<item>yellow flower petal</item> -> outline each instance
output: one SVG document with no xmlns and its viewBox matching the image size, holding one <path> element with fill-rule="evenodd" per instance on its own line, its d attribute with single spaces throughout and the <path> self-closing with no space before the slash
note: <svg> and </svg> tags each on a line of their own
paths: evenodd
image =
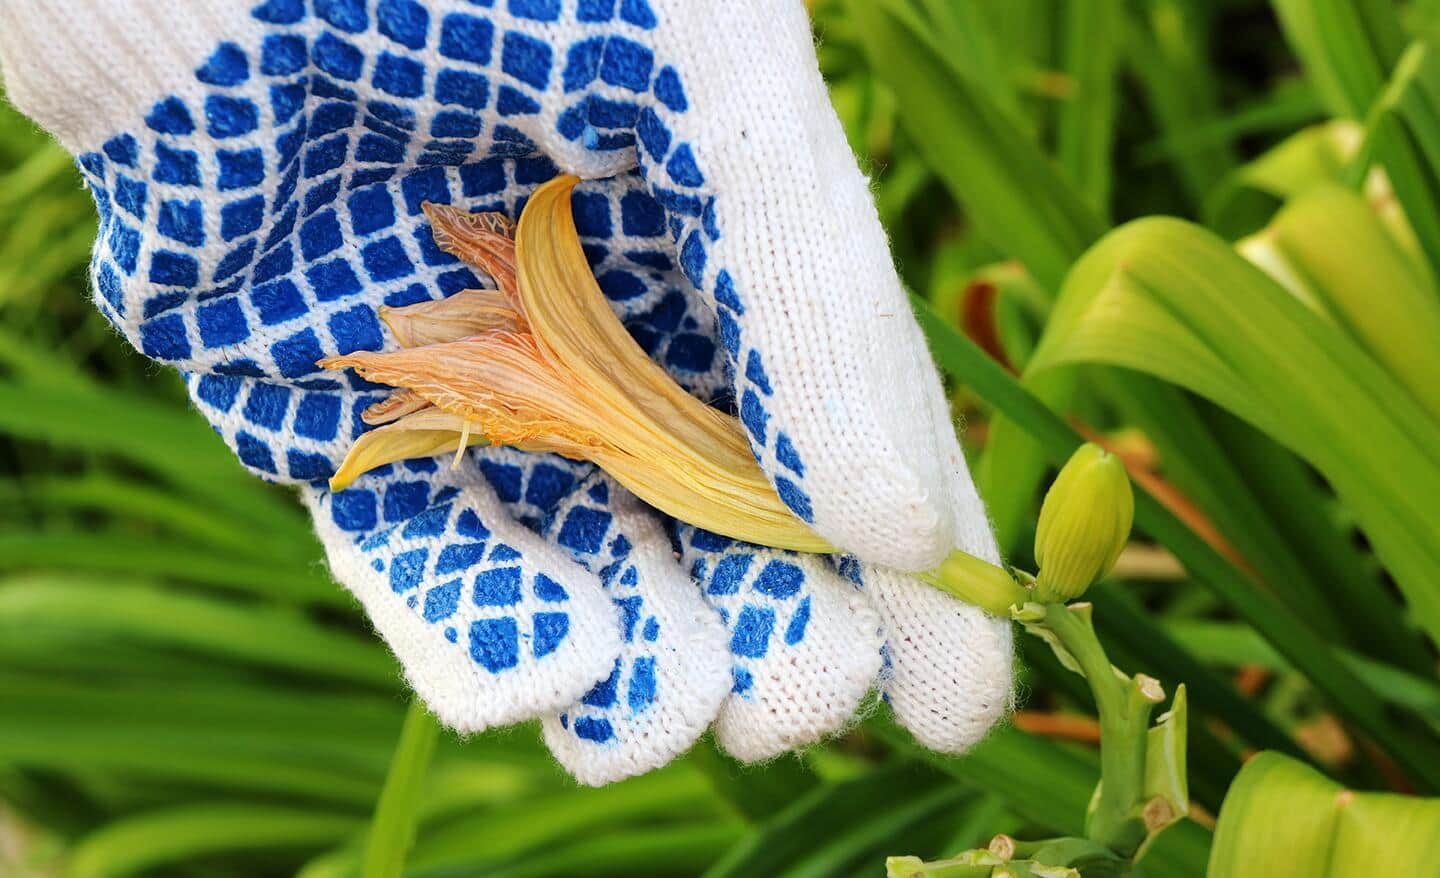
<svg viewBox="0 0 1440 878">
<path fill-rule="evenodd" d="M 464 290 L 446 298 L 397 308 L 383 307 L 379 309 L 379 316 L 402 348 L 412 348 L 457 340 L 495 330 L 520 332 L 526 329 L 518 312 L 502 292 L 497 290 Z"/>
<path fill-rule="evenodd" d="M 431 455 L 458 447 L 469 424 L 491 444 L 551 452 L 596 463 L 643 500 L 681 520 L 721 534 L 771 546 L 814 552 L 834 551 L 782 503 L 754 459 L 739 421 L 691 397 L 648 357 L 621 325 L 592 275 L 574 225 L 569 200 L 577 178 L 561 176 L 533 192 L 511 241 L 511 227 L 492 215 L 472 215 L 447 207 L 425 205 L 439 245 L 490 274 L 499 288 L 489 295 L 479 291 L 454 304 L 432 303 L 389 311 L 384 316 L 407 350 L 384 353 L 357 353 L 320 362 L 326 368 L 354 368 L 365 378 L 405 390 L 365 413 L 374 423 L 407 415 L 359 440 L 336 478 L 343 484 L 359 472 L 405 456 Z"/>
<path fill-rule="evenodd" d="M 424 409 L 432 407 L 428 400 L 411 390 L 404 389 L 396 391 L 384 400 L 370 406 L 362 412 L 361 419 L 367 424 L 374 426 L 387 424 Z"/>
<path fill-rule="evenodd" d="M 351 448 L 341 467 L 329 481 L 332 491 L 342 491 L 364 472 L 401 460 L 419 457 L 429 457 L 456 450 L 465 431 L 463 419 L 440 411 L 431 406 L 388 425 L 363 434 Z M 467 445 L 486 445 L 484 435 L 476 433 L 468 437 Z"/>
<path fill-rule="evenodd" d="M 616 318 L 590 270 L 579 242 L 569 200 L 578 178 L 569 176 L 551 181 L 533 193 L 522 216 L 516 238 L 522 310 L 541 342 L 598 397 L 596 404 L 606 411 L 605 437 L 623 453 L 593 460 L 643 500 L 680 519 L 715 532 L 763 544 L 806 551 L 834 551 L 831 547 L 785 507 L 755 461 L 738 420 L 709 407 L 687 393 L 643 351 Z"/>
</svg>

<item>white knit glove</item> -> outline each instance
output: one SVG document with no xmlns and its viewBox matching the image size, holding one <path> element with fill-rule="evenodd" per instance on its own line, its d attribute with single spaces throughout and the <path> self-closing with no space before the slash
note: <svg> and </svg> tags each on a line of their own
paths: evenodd
<svg viewBox="0 0 1440 878">
<path fill-rule="evenodd" d="M 135 347 L 184 372 L 195 404 L 254 473 L 301 486 L 337 578 L 359 598 L 416 690 L 445 723 L 464 732 L 543 716 L 547 743 L 581 781 L 600 784 L 655 768 L 687 749 L 713 720 L 722 746 L 743 760 L 765 759 L 842 728 L 877 681 L 899 720 L 929 747 L 958 751 L 977 741 L 1006 708 L 1010 693 L 1010 628 L 896 571 L 932 568 L 955 546 L 998 562 L 997 552 L 956 441 L 940 384 L 891 264 L 872 200 L 827 99 L 800 0 L 0 0 L 0 58 L 10 99 L 74 152 L 97 201 L 101 224 L 92 264 L 97 306 Z M 518 214 L 528 192 L 559 169 L 587 178 L 574 198 L 579 228 L 600 283 L 643 347 L 697 395 L 735 405 L 759 461 L 786 503 L 828 540 L 875 566 L 755 548 L 676 526 L 680 563 L 661 519 L 589 465 L 498 449 L 473 450 L 458 469 L 421 459 L 377 470 L 337 495 L 321 487 L 362 429 L 357 413 L 381 397 L 374 385 L 317 371 L 319 357 L 391 346 L 374 310 L 489 284 L 434 247 L 421 201 Z"/>
</svg>

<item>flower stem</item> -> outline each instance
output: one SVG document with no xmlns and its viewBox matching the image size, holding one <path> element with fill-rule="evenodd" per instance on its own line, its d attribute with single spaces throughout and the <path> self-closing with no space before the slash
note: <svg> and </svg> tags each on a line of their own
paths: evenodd
<svg viewBox="0 0 1440 878">
<path fill-rule="evenodd" d="M 399 878 L 403 871 L 405 859 L 414 840 L 421 794 L 438 737 L 439 724 L 427 711 L 419 698 L 415 696 L 411 701 L 381 794 L 377 803 L 365 846 L 363 872 L 363 878 Z"/>
<path fill-rule="evenodd" d="M 1101 783 L 1087 819 L 1086 836 L 1128 858 L 1136 852 L 1148 834 L 1143 818 L 1147 736 L 1151 712 L 1165 696 L 1157 681 L 1143 675 L 1127 676 L 1111 665 L 1090 621 L 1090 604 L 1049 604 L 1044 607 L 1043 623 L 1075 661 L 1088 684 L 1096 702 L 1101 728 Z"/>
</svg>

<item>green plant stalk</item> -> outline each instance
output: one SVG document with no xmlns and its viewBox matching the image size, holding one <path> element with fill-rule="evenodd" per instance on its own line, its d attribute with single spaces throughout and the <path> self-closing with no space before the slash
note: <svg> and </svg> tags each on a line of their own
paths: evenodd
<svg viewBox="0 0 1440 878">
<path fill-rule="evenodd" d="M 1057 638 L 1078 665 L 1095 698 L 1101 729 L 1101 780 L 1086 823 L 1086 837 L 1126 857 L 1133 856 L 1144 840 L 1147 831 L 1139 813 L 1143 807 L 1146 755 L 1146 739 L 1151 711 L 1164 696 L 1155 682 L 1144 677 L 1132 678 L 1112 667 L 1089 619 L 1089 605 L 1068 606 L 1050 603 L 1044 607 L 1043 625 Z"/>
<path fill-rule="evenodd" d="M 363 878 L 399 878 L 404 869 L 405 860 L 414 839 L 421 795 L 439 734 L 439 724 L 418 698 L 413 699 L 406 716 L 394 757 L 377 805 L 365 847 Z"/>
<path fill-rule="evenodd" d="M 1150 827 L 1144 818 L 1147 795 L 1147 752 L 1150 742 L 1150 714 L 1165 697 L 1157 681 L 1144 675 L 1127 676 L 1112 665 L 1092 625 L 1090 604 L 1027 603 L 1025 598 L 1039 591 L 1025 588 L 1000 568 L 956 551 L 929 580 L 938 587 L 993 614 L 1008 615 L 1023 623 L 1028 631 L 1049 643 L 1062 663 L 1085 679 L 1096 705 L 1101 727 L 1101 780 L 1091 801 L 1085 827 L 1087 839 L 1126 860 L 1134 858 L 1150 834 L 1171 822 L 1167 820 Z M 1183 737 L 1178 752 L 1178 774 L 1183 777 Z M 1052 865 L 1072 865 L 1066 861 L 1043 860 Z M 1016 574 L 1033 584 L 1032 576 Z M 1177 695 L 1177 710 L 1183 699 Z"/>
</svg>

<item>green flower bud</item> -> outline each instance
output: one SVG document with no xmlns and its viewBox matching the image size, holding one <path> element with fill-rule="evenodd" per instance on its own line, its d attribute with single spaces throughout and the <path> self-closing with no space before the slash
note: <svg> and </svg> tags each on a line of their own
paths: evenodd
<svg viewBox="0 0 1440 878">
<path fill-rule="evenodd" d="M 1024 604 L 1029 598 L 1028 592 L 1004 569 L 957 549 L 947 557 L 935 572 L 921 576 L 934 585 L 966 602 L 997 616 L 1009 616 L 1010 606 Z"/>
<path fill-rule="evenodd" d="M 1049 490 L 1042 505 L 1035 542 L 1035 558 L 1039 566 L 1034 599 L 1047 603 L 1070 601 L 1082 595 L 1089 586 L 1110 571 L 1127 541 L 1133 520 L 1134 497 L 1121 459 L 1088 442 L 1072 455 Z"/>
</svg>

